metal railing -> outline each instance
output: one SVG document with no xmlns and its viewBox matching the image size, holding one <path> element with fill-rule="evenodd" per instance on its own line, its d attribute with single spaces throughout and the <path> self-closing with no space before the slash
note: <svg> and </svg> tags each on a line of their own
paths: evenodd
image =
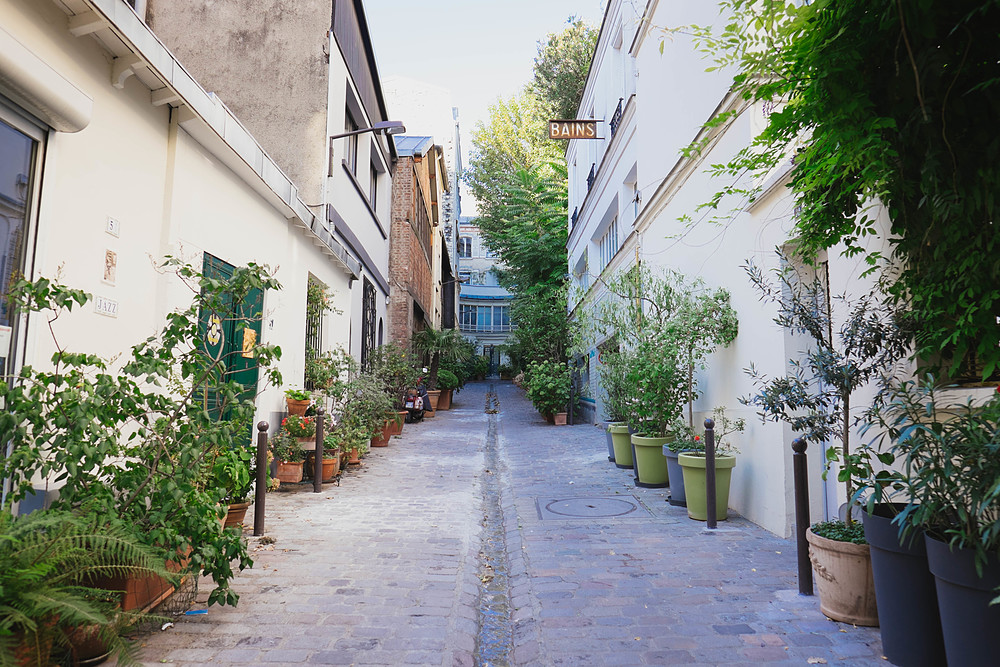
<svg viewBox="0 0 1000 667">
<path fill-rule="evenodd" d="M 462 323 L 460 326 L 460 331 L 470 333 L 504 333 L 516 330 L 517 326 L 512 324 L 488 325 L 483 325 Z"/>
<path fill-rule="evenodd" d="M 579 215 L 578 207 L 574 209 L 574 210 L 571 216 L 571 232 L 573 228 L 574 229 L 577 223 Z"/>
<path fill-rule="evenodd" d="M 593 163 L 589 172 L 587 179 L 587 188 L 588 194 L 592 188 L 594 181 L 596 177 L 596 163 Z"/>
<path fill-rule="evenodd" d="M 611 138 L 614 137 L 622 119 L 623 105 L 623 98 L 620 98 L 615 111 L 610 121 Z"/>
</svg>

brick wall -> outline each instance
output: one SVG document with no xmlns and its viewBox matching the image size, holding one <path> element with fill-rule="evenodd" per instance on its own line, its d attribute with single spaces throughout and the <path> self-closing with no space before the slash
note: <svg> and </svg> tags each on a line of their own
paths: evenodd
<svg viewBox="0 0 1000 667">
<path fill-rule="evenodd" d="M 425 253 L 410 222 L 418 220 L 417 205 L 423 199 L 417 195 L 419 186 L 412 158 L 400 157 L 393 179 L 390 234 L 389 269 L 390 295 L 388 309 L 388 340 L 407 344 L 414 329 L 422 327 L 421 323 L 414 321 L 414 300 L 425 313 L 433 307 L 432 271 Z"/>
</svg>

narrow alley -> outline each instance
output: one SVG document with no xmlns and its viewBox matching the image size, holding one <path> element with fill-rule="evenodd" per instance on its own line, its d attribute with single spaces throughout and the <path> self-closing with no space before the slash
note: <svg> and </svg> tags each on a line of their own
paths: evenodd
<svg viewBox="0 0 1000 667">
<path fill-rule="evenodd" d="M 794 546 L 733 514 L 711 535 L 680 508 L 666 504 L 666 490 L 635 488 L 630 472 L 608 463 L 604 432 L 592 425 L 548 426 L 518 389 L 508 382 L 470 384 L 457 396 L 452 410 L 405 429 L 387 448 L 372 451 L 361 466 L 314 495 L 311 484 L 267 495 L 266 540 L 249 537 L 256 567 L 239 575 L 233 584 L 241 597 L 238 608 L 210 607 L 206 614 L 178 615 L 171 626 L 141 640 L 147 665 L 262 664 L 419 665 L 709 665 L 767 663 L 851 665 L 883 665 L 878 630 L 831 622 L 820 613 L 818 599 L 797 595 Z M 192 610 L 203 610 L 208 586 L 204 586 Z"/>
</svg>

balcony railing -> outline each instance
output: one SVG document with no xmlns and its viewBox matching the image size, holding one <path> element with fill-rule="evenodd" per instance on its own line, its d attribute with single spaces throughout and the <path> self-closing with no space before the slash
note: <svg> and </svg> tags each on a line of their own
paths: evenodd
<svg viewBox="0 0 1000 667">
<path fill-rule="evenodd" d="M 620 98 L 615 111 L 610 121 L 611 138 L 614 137 L 621 122 L 623 109 L 623 98 Z"/>
<path fill-rule="evenodd" d="M 486 325 L 462 323 L 460 326 L 460 331 L 467 333 L 506 333 L 516 330 L 516 325 L 509 324 Z"/>
<path fill-rule="evenodd" d="M 570 230 L 572 231 L 575 227 L 578 220 L 579 214 L 578 207 L 574 209 L 574 210 L 571 216 L 571 226 Z"/>
<path fill-rule="evenodd" d="M 592 188 L 594 181 L 596 177 L 596 163 L 593 163 L 588 175 L 587 180 L 587 188 L 588 194 Z"/>
</svg>

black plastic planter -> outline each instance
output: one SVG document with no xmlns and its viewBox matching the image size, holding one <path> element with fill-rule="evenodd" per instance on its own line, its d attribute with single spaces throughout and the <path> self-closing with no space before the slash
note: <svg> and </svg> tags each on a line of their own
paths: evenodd
<svg viewBox="0 0 1000 667">
<path fill-rule="evenodd" d="M 884 656 L 893 664 L 903 667 L 939 667 L 945 664 L 945 651 L 938 608 L 935 580 L 928 567 L 927 556 L 922 532 L 908 535 L 905 545 L 900 542 L 898 527 L 891 519 L 906 506 L 901 504 L 879 504 L 874 507 L 874 515 L 863 514 L 865 536 L 871 548 L 871 559 Z"/>
<path fill-rule="evenodd" d="M 975 567 L 973 551 L 965 549 L 952 550 L 946 543 L 925 534 L 929 567 L 935 578 L 945 647 L 948 665 L 959 667 L 992 667 L 997 665 L 1000 654 L 1000 605 L 990 606 L 990 602 L 996 595 L 994 589 L 1000 586 L 1000 558 L 993 554 L 983 569 L 983 576 L 979 577 Z"/>
</svg>

